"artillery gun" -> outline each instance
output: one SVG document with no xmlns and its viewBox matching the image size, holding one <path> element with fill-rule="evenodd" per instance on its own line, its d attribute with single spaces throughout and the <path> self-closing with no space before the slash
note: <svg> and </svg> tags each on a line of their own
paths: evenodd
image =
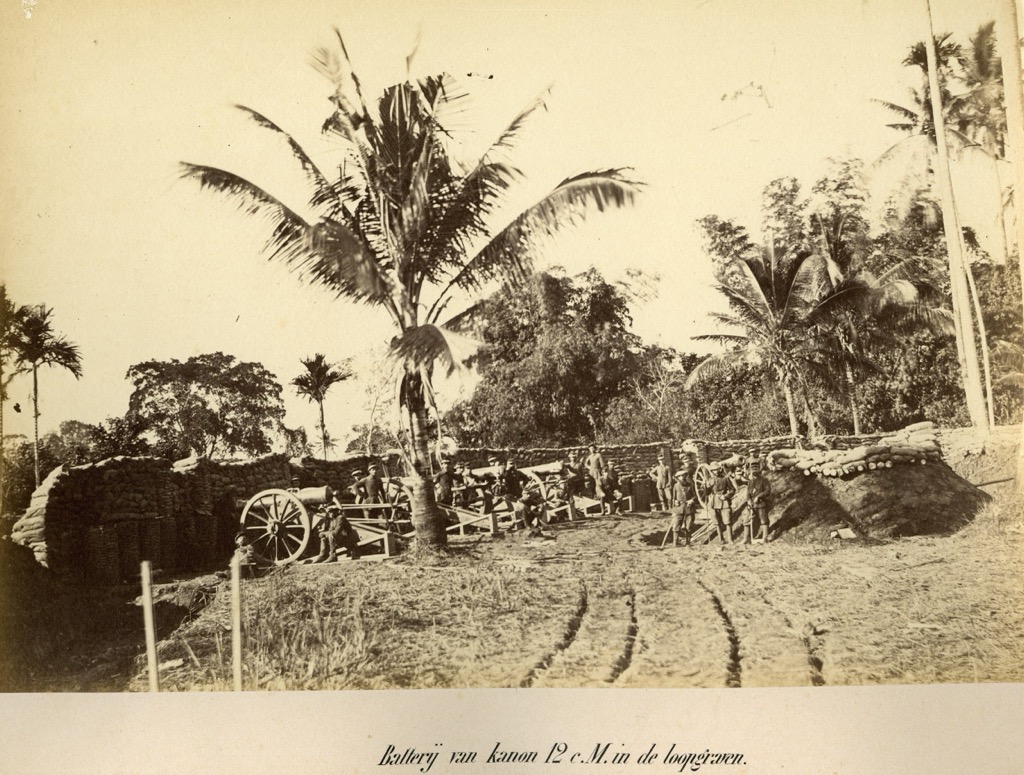
<svg viewBox="0 0 1024 775">
<path fill-rule="evenodd" d="M 391 502 L 383 504 L 356 504 L 340 502 L 334 491 L 328 486 L 293 489 L 267 489 L 256 494 L 244 504 L 240 519 L 240 532 L 246 535 L 257 553 L 273 565 L 282 566 L 298 561 L 311 553 L 310 538 L 325 516 L 327 507 L 334 505 L 350 513 L 349 520 L 360 535 L 360 545 L 382 542 L 386 554 L 390 554 L 394 546 L 393 538 L 398 524 L 408 523 L 408 494 L 398 480 L 391 480 L 386 491 Z M 351 515 L 355 510 L 360 516 Z"/>
</svg>

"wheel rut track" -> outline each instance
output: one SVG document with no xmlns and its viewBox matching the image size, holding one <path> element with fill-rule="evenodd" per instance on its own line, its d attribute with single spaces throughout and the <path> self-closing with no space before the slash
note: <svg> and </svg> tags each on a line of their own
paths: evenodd
<svg viewBox="0 0 1024 775">
<path fill-rule="evenodd" d="M 627 629 L 624 648 L 623 652 L 614 663 L 609 677 L 605 682 L 614 683 L 622 673 L 630 667 L 638 638 L 639 627 L 636 614 L 636 591 L 631 588 L 626 599 L 626 604 L 630 611 L 629 623 Z"/>
<path fill-rule="evenodd" d="M 822 632 L 812 624 L 808 623 L 804 626 L 800 640 L 806 652 L 810 673 L 810 681 L 813 686 L 826 686 L 826 681 L 823 674 L 824 662 L 820 653 L 823 643 Z M 762 595 L 763 602 L 770 608 L 780 614 L 786 626 L 795 632 L 796 628 L 788 615 L 773 604 L 766 595 Z"/>
<path fill-rule="evenodd" d="M 520 684 L 521 688 L 530 688 L 541 673 L 549 668 L 556 656 L 570 647 L 575 640 L 589 607 L 589 594 L 585 584 L 581 584 L 580 593 L 576 610 L 568 622 L 562 638 L 555 646 L 553 650 L 544 655 L 534 666 Z"/>
<path fill-rule="evenodd" d="M 714 608 L 721 619 L 728 638 L 730 649 L 728 654 L 726 688 L 740 688 L 742 684 L 742 669 L 740 653 L 740 639 L 732 620 L 718 595 L 702 581 L 698 581 L 700 585 L 711 598 Z"/>
</svg>

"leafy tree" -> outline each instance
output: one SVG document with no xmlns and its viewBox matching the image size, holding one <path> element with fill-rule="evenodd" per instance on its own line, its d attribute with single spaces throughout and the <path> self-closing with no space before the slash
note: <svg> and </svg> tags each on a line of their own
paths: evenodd
<svg viewBox="0 0 1024 775">
<path fill-rule="evenodd" d="M 462 443 L 501 446 L 579 443 L 599 437 L 604 431 L 604 420 L 609 403 L 627 389 L 631 377 L 640 369 L 639 338 L 629 331 L 631 320 L 625 288 L 607 282 L 594 268 L 573 277 L 552 273 L 538 273 L 526 289 L 504 288 L 474 309 L 474 326 L 484 344 L 477 360 L 481 380 L 470 399 L 452 409 L 447 418 L 450 425 L 458 428 Z"/>
<path fill-rule="evenodd" d="M 393 431 L 378 424 L 365 423 L 352 427 L 356 435 L 346 447 L 346 452 L 352 453 L 361 452 L 367 456 L 380 455 L 391 449 L 396 449 L 401 446 L 398 438 Z"/>
<path fill-rule="evenodd" d="M 45 434 L 37 443 L 21 435 L 10 436 L 4 440 L 3 455 L 7 462 L 4 479 L 0 484 L 3 496 L 5 514 L 16 514 L 22 512 L 29 506 L 32 495 L 37 486 L 35 482 L 35 471 L 37 464 L 42 470 L 51 471 L 62 463 L 61 456 L 64 451 L 57 434 Z"/>
<path fill-rule="evenodd" d="M 246 212 L 269 217 L 275 228 L 267 246 L 271 255 L 297 269 L 308 281 L 325 286 L 340 297 L 383 308 L 396 328 L 390 351 L 402 367 L 397 390 L 410 463 L 413 520 L 420 545 L 438 548 L 446 543 L 445 523 L 437 507 L 432 483 L 427 413 L 434 404 L 433 377 L 436 365 L 451 372 L 461 360 L 443 323 L 449 304 L 498 280 L 515 284 L 528 275 L 537 240 L 579 220 L 589 211 L 631 204 L 639 186 L 617 168 L 567 177 L 547 195 L 496 230 L 490 222 L 520 173 L 504 159 L 529 116 L 544 104 L 539 100 L 523 110 L 481 158 L 460 164 L 448 153 L 454 140 L 448 120 L 463 108 L 467 94 L 449 74 L 409 80 L 386 89 L 372 107 L 366 102 L 339 33 L 339 51 L 320 47 L 312 57 L 318 70 L 332 81 L 334 109 L 322 127 L 341 153 L 332 157 L 332 178 L 278 125 L 250 108 L 241 109 L 259 125 L 282 137 L 305 174 L 310 190 L 309 215 L 300 214 L 263 189 L 237 175 L 214 167 L 184 164 L 184 175 L 237 201 Z"/>
<path fill-rule="evenodd" d="M 319 409 L 322 446 L 325 461 L 328 454 L 328 435 L 325 423 L 323 404 L 327 393 L 333 385 L 349 379 L 353 374 L 348 365 L 334 365 L 327 362 L 323 354 L 317 353 L 311 358 L 300 359 L 305 371 L 291 381 L 298 394 L 317 404 Z"/>
<path fill-rule="evenodd" d="M 280 433 L 284 411 L 281 387 L 276 378 L 259 363 L 238 361 L 232 356 L 218 352 L 191 357 L 186 361 L 150 361 L 133 365 L 126 374 L 134 387 L 125 421 L 144 423 L 155 440 L 155 449 L 161 455 L 174 459 L 194 454 L 210 457 L 242 453 L 257 455 L 270 453 L 274 436 Z"/>
<path fill-rule="evenodd" d="M 53 330 L 51 319 L 53 310 L 43 305 L 28 309 L 14 335 L 13 348 L 16 355 L 16 362 L 27 370 L 31 371 L 33 383 L 33 403 L 34 443 L 38 448 L 39 440 L 38 420 L 40 415 L 39 404 L 38 370 L 44 366 L 53 366 L 62 368 L 73 374 L 76 379 L 81 377 L 82 371 L 79 349 Z M 37 488 L 41 481 L 39 457 L 36 453 L 34 471 L 35 484 Z"/>
</svg>

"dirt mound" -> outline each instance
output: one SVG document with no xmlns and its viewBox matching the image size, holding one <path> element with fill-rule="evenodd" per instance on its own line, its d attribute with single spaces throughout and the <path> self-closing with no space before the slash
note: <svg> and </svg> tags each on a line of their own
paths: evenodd
<svg viewBox="0 0 1024 775">
<path fill-rule="evenodd" d="M 958 474 L 975 485 L 991 482 L 1015 476 L 1018 450 L 1021 439 L 1021 425 L 995 427 L 986 440 L 971 428 L 949 429 L 938 432 L 945 459 Z M 992 493 L 999 492 L 1001 488 L 1012 489 L 1012 483 L 1001 483 L 985 490 Z"/>
<path fill-rule="evenodd" d="M 848 478 L 805 476 L 791 471 L 767 473 L 775 495 L 771 516 L 774 533 L 800 540 L 819 540 L 828 538 L 832 531 L 842 527 L 851 528 L 860 538 L 885 539 L 904 536 L 952 533 L 966 525 L 992 497 L 975 487 L 944 464 L 924 465 L 899 465 L 892 468 L 866 472 Z"/>
</svg>

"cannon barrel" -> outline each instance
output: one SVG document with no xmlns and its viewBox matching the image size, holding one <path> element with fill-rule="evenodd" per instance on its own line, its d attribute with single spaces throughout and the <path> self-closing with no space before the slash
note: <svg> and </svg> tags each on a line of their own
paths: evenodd
<svg viewBox="0 0 1024 775">
<path fill-rule="evenodd" d="M 329 486 L 322 486 L 320 487 L 309 487 L 300 489 L 294 493 L 297 498 L 303 505 L 308 507 L 317 506 L 332 502 L 334 498 L 334 494 L 332 490 Z"/>
</svg>

